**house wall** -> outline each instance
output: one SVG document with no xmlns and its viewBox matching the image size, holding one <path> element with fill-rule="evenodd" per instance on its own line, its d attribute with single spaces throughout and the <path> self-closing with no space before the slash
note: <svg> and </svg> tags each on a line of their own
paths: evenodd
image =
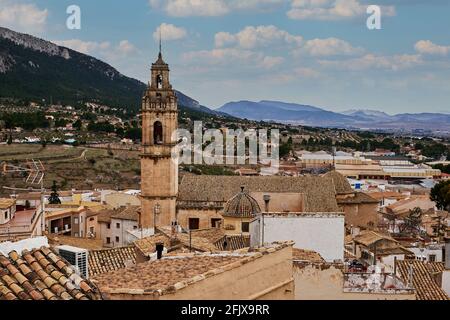
<svg viewBox="0 0 450 320">
<path fill-rule="evenodd" d="M 219 209 L 179 209 L 177 215 L 177 220 L 180 226 L 185 229 L 189 229 L 189 218 L 199 218 L 199 229 L 205 229 L 213 227 L 211 223 L 211 219 L 223 219 L 219 212 Z"/>
<path fill-rule="evenodd" d="M 242 229 L 242 222 L 246 222 L 250 223 L 253 219 L 254 218 L 240 218 L 228 217 L 224 217 L 224 223 L 223 225 L 225 229 L 225 233 L 230 235 L 237 234 L 242 234 L 247 235 L 251 233 L 249 232 L 243 232 Z M 250 231 L 250 227 L 249 225 L 249 229 Z"/>
<path fill-rule="evenodd" d="M 285 215 L 265 215 L 264 220 L 264 229 L 259 233 L 264 235 L 264 242 L 268 243 L 276 241 L 284 241 L 291 240 L 295 242 L 294 247 L 297 248 L 311 250 L 318 252 L 326 261 L 332 262 L 336 260 L 344 261 L 344 240 L 345 234 L 344 219 L 344 215 L 338 213 L 336 214 L 323 214 Z"/>
<path fill-rule="evenodd" d="M 142 205 L 140 200 L 137 196 L 121 192 L 116 192 L 114 193 L 108 194 L 104 196 L 104 202 L 105 204 L 110 206 L 115 209 L 116 209 L 122 206 L 138 206 Z"/>
<path fill-rule="evenodd" d="M 377 207 L 378 205 L 375 203 L 371 204 L 343 204 L 338 206 L 345 212 L 345 221 L 346 225 L 350 225 L 364 227 L 372 227 L 377 225 L 378 220 Z"/>
<path fill-rule="evenodd" d="M 9 222 L 10 220 L 14 218 L 14 215 L 16 211 L 16 206 L 14 205 L 6 209 L 1 209 L 0 212 L 0 224 L 5 224 Z"/>
<path fill-rule="evenodd" d="M 298 300 L 415 300 L 415 294 L 393 294 L 371 293 L 365 293 L 343 292 L 344 277 L 342 272 L 339 267 L 332 265 L 324 265 L 320 266 L 311 264 L 307 265 L 300 265 L 294 262 L 293 268 L 293 272 L 295 283 L 295 299 Z"/>
<path fill-rule="evenodd" d="M 442 248 L 436 249 L 421 248 L 423 249 L 417 248 L 409 248 L 407 249 L 411 251 L 415 254 L 416 258 L 416 259 L 421 260 L 425 259 L 425 261 L 430 261 L 430 255 L 435 255 L 436 259 L 435 262 L 444 262 L 443 256 L 443 252 Z"/>
<path fill-rule="evenodd" d="M 281 193 L 259 192 L 251 192 L 250 194 L 258 203 L 262 212 L 266 212 L 264 198 L 263 200 L 264 195 L 270 195 L 269 209 L 268 212 L 304 212 L 304 194 L 300 193 Z"/>
<path fill-rule="evenodd" d="M 450 270 L 444 270 L 442 273 L 442 288 L 450 298 Z"/>
<path fill-rule="evenodd" d="M 115 247 L 126 246 L 131 243 L 133 238 L 127 231 L 137 229 L 138 227 L 138 221 L 126 220 L 116 219 L 112 218 L 111 221 L 111 228 L 109 234 L 111 238 L 112 246 Z M 116 236 L 119 240 L 117 242 Z M 119 225 L 119 228 L 116 226 Z M 106 238 L 105 241 L 106 244 Z"/>
<path fill-rule="evenodd" d="M 194 283 L 182 289 L 176 290 L 174 293 L 161 296 L 150 294 L 146 295 L 125 293 L 119 294 L 106 294 L 107 298 L 114 300 L 153 300 L 157 299 L 164 300 L 262 300 L 266 299 L 283 300 L 292 300 L 294 297 L 294 287 L 292 263 L 292 247 L 286 247 L 234 268 Z"/>
</svg>

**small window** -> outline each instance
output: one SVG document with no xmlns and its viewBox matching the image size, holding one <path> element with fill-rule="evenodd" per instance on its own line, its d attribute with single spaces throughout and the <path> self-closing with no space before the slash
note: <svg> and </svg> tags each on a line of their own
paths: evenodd
<svg viewBox="0 0 450 320">
<path fill-rule="evenodd" d="M 436 262 L 436 255 L 432 254 L 434 255 L 429 255 L 429 262 Z"/>
<path fill-rule="evenodd" d="M 211 221 L 211 227 L 214 228 L 219 228 L 221 223 L 222 219 L 218 218 L 212 218 Z"/>
<path fill-rule="evenodd" d="M 120 242 L 120 240 L 118 236 L 116 236 L 115 239 L 116 243 Z"/>
<path fill-rule="evenodd" d="M 106 237 L 106 243 L 109 244 L 111 243 L 110 237 Z"/>
<path fill-rule="evenodd" d="M 242 232 L 249 232 L 249 222 L 242 222 L 241 228 L 242 230 Z"/>
<path fill-rule="evenodd" d="M 93 234 L 94 234 L 94 227 L 90 227 L 90 233 Z"/>
<path fill-rule="evenodd" d="M 133 226 L 133 228 L 135 231 L 138 227 L 139 226 Z"/>
<path fill-rule="evenodd" d="M 78 224 L 79 223 L 79 219 L 78 218 L 74 218 L 74 224 Z"/>
<path fill-rule="evenodd" d="M 88 220 L 90 221 L 94 221 L 94 218 L 92 217 Z"/>
<path fill-rule="evenodd" d="M 107 229 L 110 229 L 111 228 L 111 224 L 109 222 L 107 225 Z"/>
<path fill-rule="evenodd" d="M 116 228 L 119 229 L 120 229 L 120 223 L 116 223 Z"/>
<path fill-rule="evenodd" d="M 8 212 L 5 212 L 4 215 L 5 216 L 5 220 L 9 219 L 8 218 Z"/>
<path fill-rule="evenodd" d="M 195 230 L 199 229 L 199 218 L 189 218 L 189 229 L 191 230 Z"/>
</svg>

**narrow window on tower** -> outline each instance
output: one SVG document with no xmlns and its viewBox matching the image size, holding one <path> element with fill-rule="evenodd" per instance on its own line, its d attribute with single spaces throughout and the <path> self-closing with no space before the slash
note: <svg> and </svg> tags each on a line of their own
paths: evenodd
<svg viewBox="0 0 450 320">
<path fill-rule="evenodd" d="M 163 82 L 162 75 L 157 75 L 156 82 L 157 80 L 157 89 L 162 89 L 163 85 Z"/>
<path fill-rule="evenodd" d="M 158 121 L 157 120 L 154 124 L 154 130 L 153 134 L 154 144 L 162 144 L 163 142 L 163 130 L 162 123 Z"/>
</svg>

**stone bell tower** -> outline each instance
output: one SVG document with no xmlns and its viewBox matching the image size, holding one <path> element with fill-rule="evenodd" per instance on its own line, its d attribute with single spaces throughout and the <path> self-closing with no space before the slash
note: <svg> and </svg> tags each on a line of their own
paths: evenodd
<svg viewBox="0 0 450 320">
<path fill-rule="evenodd" d="M 172 139 L 172 134 L 177 128 L 178 115 L 177 98 L 169 80 L 169 66 L 164 62 L 160 48 L 160 52 L 156 62 L 151 65 L 151 81 L 144 94 L 142 101 L 142 143 L 141 166 L 141 223 L 143 228 L 151 228 L 155 226 L 170 226 L 176 219 L 176 200 L 178 192 L 178 166 L 176 161 L 172 159 L 172 151 L 177 141 Z"/>
</svg>

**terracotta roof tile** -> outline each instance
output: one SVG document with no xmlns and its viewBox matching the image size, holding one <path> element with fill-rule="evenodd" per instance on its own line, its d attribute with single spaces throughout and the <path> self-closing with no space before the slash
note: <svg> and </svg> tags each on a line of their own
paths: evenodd
<svg viewBox="0 0 450 320">
<path fill-rule="evenodd" d="M 199 254 L 192 253 L 181 256 L 164 257 L 159 260 L 137 264 L 133 267 L 125 268 L 95 276 L 93 280 L 104 293 L 112 293 L 157 294 L 163 295 L 183 288 L 191 284 L 231 269 L 239 267 L 262 256 L 293 245 L 293 242 L 274 243 L 271 247 L 258 248 L 252 252 L 247 249 L 241 253 L 234 252 L 230 253 L 212 254 L 205 253 Z"/>
<path fill-rule="evenodd" d="M 449 300 L 449 298 L 440 286 L 436 282 L 433 275 L 440 273 L 445 269 L 444 264 L 440 262 L 433 262 L 433 263 L 414 260 L 405 260 L 401 261 L 397 261 L 397 264 L 400 275 L 404 281 L 409 281 L 410 269 L 412 266 L 413 276 L 413 285 L 416 290 L 416 294 L 417 300 Z"/>
<path fill-rule="evenodd" d="M 130 264 L 136 264 L 136 253 L 134 247 L 122 247 L 118 248 L 99 250 L 89 251 L 89 272 L 91 276 L 107 272 L 113 271 L 118 269 L 127 267 Z"/>
<path fill-rule="evenodd" d="M 48 248 L 43 247 L 32 251 L 24 250 L 21 255 L 15 251 L 11 251 L 7 257 L 0 253 L 0 299 L 13 300 L 70 300 L 75 299 L 79 300 L 98 299 L 99 297 L 97 290 L 93 284 L 77 275 L 64 259 Z"/>
<path fill-rule="evenodd" d="M 257 192 L 280 192 L 305 193 L 305 212 L 339 212 L 335 197 L 336 193 L 332 178 L 328 176 L 315 176 L 311 175 L 298 177 L 262 176 L 247 177 L 243 176 L 211 176 L 203 175 L 197 176 L 185 175 L 182 179 L 180 184 L 178 201 L 185 206 L 194 204 L 198 202 L 215 202 L 222 205 L 240 191 L 241 186 L 244 186 L 246 191 Z"/>
</svg>

